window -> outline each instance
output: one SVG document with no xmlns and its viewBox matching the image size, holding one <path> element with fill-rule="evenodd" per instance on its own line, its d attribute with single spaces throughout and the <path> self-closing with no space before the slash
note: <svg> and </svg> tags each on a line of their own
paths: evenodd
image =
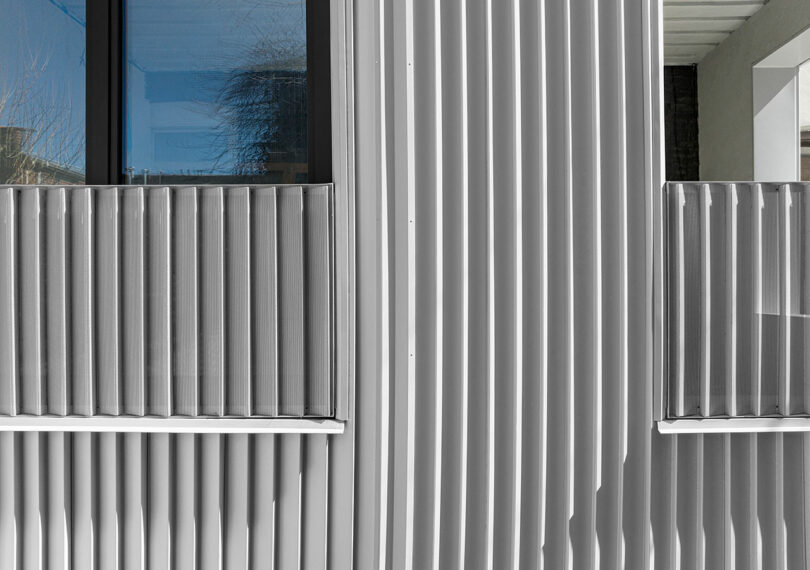
<svg viewBox="0 0 810 570">
<path fill-rule="evenodd" d="M 15 39 L 0 57 L 0 145 L 0 180 L 16 183 L 171 183 L 306 183 L 331 181 L 331 125 L 329 34 L 329 3 L 315 0 L 294 0 L 282 3 L 257 0 L 166 0 L 62 2 L 35 0 L 28 2 L 5 2 L 4 35 Z"/>
<path fill-rule="evenodd" d="M 0 58 L 0 182 L 21 184 L 82 183 L 85 177 L 85 124 L 86 18 L 84 1 L 51 2 L 47 0 L 1 1 L 3 16 L 0 20 L 0 34 L 4 38 Z"/>
</svg>

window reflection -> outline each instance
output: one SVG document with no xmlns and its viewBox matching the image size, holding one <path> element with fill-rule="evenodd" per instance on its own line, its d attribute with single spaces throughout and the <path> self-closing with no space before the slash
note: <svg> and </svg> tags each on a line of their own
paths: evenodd
<svg viewBox="0 0 810 570">
<path fill-rule="evenodd" d="M 84 182 L 85 120 L 85 36 L 86 22 L 84 1 L 34 0 L 0 0 L 0 35 L 3 39 L 3 47 L 0 51 L 0 183 L 29 184 L 75 184 Z"/>
<path fill-rule="evenodd" d="M 307 181 L 307 136 L 306 23 L 305 0 L 133 0 L 125 3 L 125 131 L 124 146 L 126 175 L 132 182 L 173 183 L 204 180 L 211 182 L 257 181 L 294 183 Z"/>
</svg>

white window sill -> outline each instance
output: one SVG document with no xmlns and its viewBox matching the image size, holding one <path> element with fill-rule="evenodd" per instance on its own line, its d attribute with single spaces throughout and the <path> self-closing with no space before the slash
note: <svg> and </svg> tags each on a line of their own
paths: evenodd
<svg viewBox="0 0 810 570">
<path fill-rule="evenodd" d="M 753 417 L 749 418 L 717 418 L 695 419 L 679 419 L 658 421 L 657 426 L 660 433 L 665 434 L 686 434 L 745 433 L 805 432 L 810 432 L 810 417 L 791 417 L 787 418 L 769 417 Z"/>
<path fill-rule="evenodd" d="M 331 419 L 301 418 L 244 418 L 226 417 L 222 418 L 176 417 L 95 416 L 91 417 L 69 416 L 43 416 L 20 415 L 0 417 L 0 431 L 79 432 L 175 433 L 278 434 L 342 434 L 344 430 L 344 422 Z"/>
</svg>

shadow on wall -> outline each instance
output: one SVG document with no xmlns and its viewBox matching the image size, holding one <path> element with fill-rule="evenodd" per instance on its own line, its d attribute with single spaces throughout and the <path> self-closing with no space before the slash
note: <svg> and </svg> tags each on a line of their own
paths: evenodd
<svg viewBox="0 0 810 570">
<path fill-rule="evenodd" d="M 683 66 L 665 66 L 664 72 L 665 133 L 666 155 L 666 179 L 672 181 L 699 181 L 698 108 L 697 65 L 685 65 Z"/>
</svg>

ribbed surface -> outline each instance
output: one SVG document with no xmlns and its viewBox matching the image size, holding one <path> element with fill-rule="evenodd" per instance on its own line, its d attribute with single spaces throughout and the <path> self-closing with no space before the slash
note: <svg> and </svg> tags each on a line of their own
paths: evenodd
<svg viewBox="0 0 810 570">
<path fill-rule="evenodd" d="M 332 24 L 333 37 L 352 46 L 356 115 L 346 121 L 335 111 L 336 140 L 353 131 L 356 181 L 357 373 L 345 434 L 338 436 L 97 436 L 3 435 L 0 462 L 0 566 L 39 568 L 39 545 L 53 538 L 53 562 L 62 563 L 59 537 L 68 535 L 73 568 L 109 568 L 117 555 L 122 567 L 141 567 L 171 551 L 177 569 L 251 567 L 357 569 L 668 569 L 804 569 L 808 548 L 807 437 L 799 434 L 661 436 L 653 429 L 653 386 L 659 366 L 653 332 L 660 323 L 660 246 L 652 224 L 660 190 L 657 2 L 645 0 L 435 0 L 354 0 L 353 29 Z M 295 207 L 265 195 L 252 209 L 254 239 L 310 231 L 287 221 L 274 232 L 258 221 Z M 295 290 L 288 291 L 291 307 L 265 300 L 268 318 L 255 321 L 254 335 L 274 339 L 287 311 L 298 311 Z M 73 443 L 64 468 L 43 456 L 60 437 Z M 264 267 L 255 277 L 284 289 L 283 278 Z M 200 260 L 184 259 L 183 272 L 210 275 Z M 272 353 L 252 352 L 254 366 L 273 367 Z M 282 391 L 266 393 L 268 409 L 281 405 Z M 276 343 L 280 355 L 297 355 L 296 346 Z M 182 223 L 203 229 L 208 219 L 193 216 Z M 71 518 L 59 517 L 62 496 L 71 506 Z M 173 245 L 198 248 L 202 237 Z M 186 371 L 204 363 L 184 356 Z M 34 486 L 38 472 L 49 478 Z"/>
<path fill-rule="evenodd" d="M 1 373 L 0 378 L 0 413 L 42 415 L 333 416 L 334 408 L 333 198 L 331 186 L 298 187 L 100 188 L 63 187 L 0 188 L 0 226 L 4 235 L 0 249 Z"/>
<path fill-rule="evenodd" d="M 640 0 L 446 0 L 426 2 L 391 0 L 374 12 L 381 25 L 365 49 L 377 43 L 378 114 L 368 129 L 383 141 L 377 168 L 387 195 L 379 203 L 388 240 L 377 253 L 384 277 L 382 326 L 390 329 L 390 391 L 359 378 L 357 402 L 377 397 L 381 415 L 360 414 L 366 429 L 384 430 L 376 441 L 358 434 L 361 458 L 376 450 L 378 465 L 359 488 L 378 480 L 376 501 L 358 501 L 358 528 L 380 537 L 372 542 L 358 534 L 358 567 L 405 569 L 630 569 L 805 568 L 808 549 L 807 435 L 659 435 L 652 422 L 654 382 L 660 382 L 657 340 L 662 317 L 660 267 L 665 260 L 654 228 L 661 195 L 659 3 Z M 685 234 L 699 237 L 700 215 Z M 697 328 L 719 329 L 691 314 Z M 711 300 L 711 310 L 724 314 L 725 305 Z M 377 3 L 368 0 L 357 5 L 372 12 Z M 736 230 L 740 235 L 747 223 L 740 215 Z M 720 258 L 712 266 L 729 271 Z M 686 352 L 699 363 L 700 351 Z"/>
<path fill-rule="evenodd" d="M 669 417 L 764 416 L 802 416 L 810 413 L 810 386 L 807 379 L 810 365 L 810 186 L 805 184 L 668 184 L 667 190 L 669 321 Z"/>
</svg>

